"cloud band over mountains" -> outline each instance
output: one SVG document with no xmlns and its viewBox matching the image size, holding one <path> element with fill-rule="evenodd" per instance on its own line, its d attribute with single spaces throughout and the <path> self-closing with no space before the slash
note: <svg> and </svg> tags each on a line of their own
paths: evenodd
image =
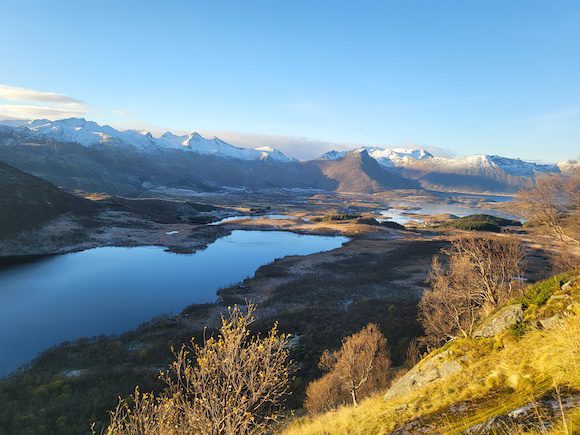
<svg viewBox="0 0 580 435">
<path fill-rule="evenodd" d="M 45 119 L 55 120 L 73 117 L 85 117 L 93 108 L 83 101 L 64 94 L 43 91 L 4 84 L 0 84 L 0 119 L 6 120 L 31 119 Z M 271 146 L 279 149 L 288 155 L 301 159 L 312 159 L 331 149 L 346 150 L 369 144 L 357 143 L 342 143 L 295 136 L 229 131 L 224 130 L 218 131 L 200 129 L 202 133 L 211 136 L 217 136 L 224 140 L 237 146 L 252 148 L 262 146 Z M 122 129 L 131 128 L 146 129 L 161 133 L 165 130 L 157 126 L 147 125 L 134 120 L 124 119 L 123 121 L 111 123 Z M 136 114 L 126 110 L 105 110 L 113 118 L 126 117 Z M 444 156 L 450 156 L 445 150 L 432 147 L 423 147 L 435 155 Z"/>
<path fill-rule="evenodd" d="M 24 119 L 39 118 L 58 119 L 85 115 L 88 110 L 87 103 L 66 95 L 50 92 L 40 91 L 32 89 L 0 84 L 0 118 L 7 119 Z"/>
</svg>

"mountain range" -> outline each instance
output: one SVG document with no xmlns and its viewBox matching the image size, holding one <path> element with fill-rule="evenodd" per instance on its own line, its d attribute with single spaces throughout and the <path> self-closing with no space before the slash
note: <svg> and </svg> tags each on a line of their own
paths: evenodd
<svg viewBox="0 0 580 435">
<path fill-rule="evenodd" d="M 196 191 L 214 191 L 224 189 L 315 189 L 344 192 L 373 193 L 389 189 L 416 189 L 425 188 L 448 191 L 509 193 L 531 184 L 537 174 L 556 173 L 577 166 L 577 162 L 569 162 L 559 165 L 546 165 L 497 156 L 479 155 L 455 159 L 438 157 L 421 148 L 396 148 L 362 147 L 349 151 L 329 151 L 316 160 L 299 161 L 272 147 L 240 148 L 216 138 L 208 139 L 197 133 L 178 135 L 169 132 L 157 137 L 146 131 L 128 130 L 123 131 L 80 118 L 70 118 L 61 120 L 0 121 L 0 160 L 13 166 L 66 188 L 139 196 L 152 189 L 169 187 L 190 189 Z"/>
</svg>

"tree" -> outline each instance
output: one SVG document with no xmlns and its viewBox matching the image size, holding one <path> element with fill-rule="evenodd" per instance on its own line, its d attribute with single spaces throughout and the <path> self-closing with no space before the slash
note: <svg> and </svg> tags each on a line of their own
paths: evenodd
<svg viewBox="0 0 580 435">
<path fill-rule="evenodd" d="M 523 289 L 521 283 L 523 262 L 525 254 L 521 241 L 515 237 L 476 237 L 472 236 L 458 238 L 452 242 L 452 248 L 444 252 L 452 258 L 461 259 L 467 263 L 467 267 L 471 267 L 475 275 L 475 282 L 476 288 L 472 290 L 477 301 L 487 314 L 496 309 L 498 305 L 515 296 Z"/>
<path fill-rule="evenodd" d="M 415 366 L 421 359 L 421 343 L 418 337 L 413 337 L 409 342 L 406 353 L 406 364 L 410 367 Z"/>
<path fill-rule="evenodd" d="M 447 259 L 445 266 L 439 256 L 434 257 L 430 275 L 431 289 L 424 293 L 419 304 L 419 319 L 426 333 L 425 342 L 430 345 L 437 345 L 455 336 L 471 337 L 476 324 L 482 316 L 495 310 L 499 305 L 516 296 L 520 295 L 523 287 L 521 283 L 522 267 L 524 252 L 521 242 L 517 238 L 498 236 L 490 238 L 470 236 L 453 240 L 451 248 L 442 250 Z"/>
<path fill-rule="evenodd" d="M 572 233 L 578 230 L 580 216 L 578 212 L 580 207 L 580 169 L 575 169 L 564 175 L 558 174 L 544 174 L 537 177 L 535 185 L 530 188 L 521 190 L 518 196 L 524 212 L 528 219 L 550 229 L 551 233 L 560 241 L 576 244 L 580 244 L 580 240 Z"/>
<path fill-rule="evenodd" d="M 111 413 L 111 421 L 107 434 L 201 433 L 208 434 L 242 434 L 263 432 L 269 423 L 275 421 L 282 415 L 284 399 L 289 392 L 291 365 L 288 359 L 288 341 L 286 335 L 279 335 L 275 324 L 265 338 L 250 335 L 249 328 L 253 321 L 254 306 L 250 305 L 245 312 L 236 306 L 229 310 L 229 317 L 222 317 L 222 324 L 218 336 L 209 338 L 199 345 L 192 340 L 190 347 L 183 347 L 174 353 L 175 357 L 168 370 L 160 375 L 167 387 L 158 399 L 151 394 L 140 394 L 137 388 L 131 406 L 128 401 L 121 400 L 116 410 Z"/>
<path fill-rule="evenodd" d="M 442 266 L 440 258 L 436 256 L 433 260 L 430 278 L 431 290 L 425 291 L 419 303 L 419 320 L 423 327 L 426 335 L 423 341 L 430 345 L 438 345 L 442 342 L 457 336 L 468 337 L 472 335 L 474 327 L 479 317 L 479 305 L 476 299 L 475 291 L 477 281 L 472 267 L 465 257 L 449 257 L 449 265 L 447 269 Z"/>
<path fill-rule="evenodd" d="M 360 331 L 344 339 L 341 347 L 338 351 L 332 352 L 325 351 L 321 357 L 319 366 L 328 373 L 320 379 L 310 384 L 307 389 L 307 396 L 305 407 L 312 413 L 321 412 L 344 403 L 346 397 L 356 406 L 361 397 L 370 394 L 387 385 L 391 363 L 386 340 L 376 324 L 371 323 Z"/>
</svg>

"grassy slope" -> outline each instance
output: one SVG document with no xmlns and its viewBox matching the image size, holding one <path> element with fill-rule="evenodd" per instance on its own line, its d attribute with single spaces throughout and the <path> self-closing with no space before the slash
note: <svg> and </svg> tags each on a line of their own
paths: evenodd
<svg viewBox="0 0 580 435">
<path fill-rule="evenodd" d="M 382 395 L 370 398 L 357 407 L 346 407 L 313 419 L 305 418 L 296 421 L 286 429 L 286 434 L 387 433 L 410 421 L 420 418 L 436 426 L 439 433 L 457 433 L 494 416 L 504 414 L 543 395 L 555 385 L 576 390 L 580 389 L 580 289 L 578 282 L 570 291 L 562 292 L 559 285 L 564 276 L 542 282 L 530 288 L 525 299 L 527 324 L 532 326 L 538 319 L 547 318 L 564 311 L 568 313 L 562 325 L 549 329 L 541 330 L 530 326 L 523 335 L 508 331 L 490 339 L 468 339 L 454 340 L 426 357 L 420 364 L 443 350 L 449 350 L 453 358 L 465 360 L 463 370 L 456 374 L 386 402 Z M 446 412 L 453 405 L 460 402 L 469 403 L 469 411 L 455 418 L 445 417 Z M 575 429 L 579 430 L 580 414 L 577 410 L 571 412 L 569 424 L 576 424 Z M 557 296 L 546 301 L 546 293 Z"/>
</svg>

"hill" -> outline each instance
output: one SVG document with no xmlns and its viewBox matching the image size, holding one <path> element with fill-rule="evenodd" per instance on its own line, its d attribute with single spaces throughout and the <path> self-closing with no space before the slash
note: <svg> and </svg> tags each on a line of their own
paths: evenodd
<svg viewBox="0 0 580 435">
<path fill-rule="evenodd" d="M 82 214 L 90 213 L 96 208 L 92 202 L 66 192 L 47 181 L 21 171 L 0 161 L 0 223 L 0 237 L 13 234 L 38 227 L 65 213 Z"/>
<path fill-rule="evenodd" d="M 374 159 L 368 154 L 367 150 L 349 152 L 343 157 L 335 159 L 318 160 L 310 163 L 316 165 L 328 179 L 334 181 L 337 185 L 336 190 L 340 192 L 373 193 L 379 192 L 388 189 L 415 189 L 420 188 L 419 184 L 412 180 L 406 179 L 397 172 L 384 168 Z"/>
<path fill-rule="evenodd" d="M 521 226 L 521 222 L 516 220 L 502 218 L 495 216 L 484 214 L 476 214 L 455 219 L 444 223 L 440 225 L 443 228 L 450 228 L 462 230 L 477 231 L 481 231 L 500 232 L 502 227 L 509 226 Z"/>
<path fill-rule="evenodd" d="M 455 339 L 425 356 L 417 365 L 394 381 L 386 394 L 369 398 L 356 407 L 344 407 L 336 411 L 313 418 L 302 418 L 286 428 L 285 434 L 443 433 L 520 433 L 532 429 L 534 433 L 560 433 L 567 425 L 567 433 L 576 433 L 580 428 L 580 342 L 580 280 L 576 275 L 564 274 L 530 286 L 523 298 L 503 308 L 482 321 L 476 338 Z"/>
</svg>

